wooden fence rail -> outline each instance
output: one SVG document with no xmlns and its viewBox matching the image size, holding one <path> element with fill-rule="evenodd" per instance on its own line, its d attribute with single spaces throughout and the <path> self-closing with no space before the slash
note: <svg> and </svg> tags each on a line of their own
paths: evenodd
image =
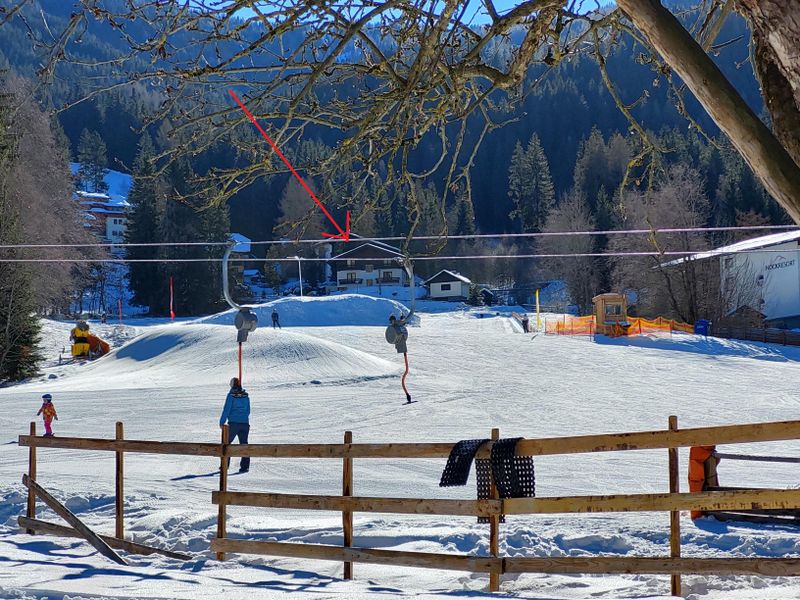
<svg viewBox="0 0 800 600">
<path fill-rule="evenodd" d="M 800 420 L 669 430 L 531 439 L 522 439 L 516 446 L 517 454 L 530 456 L 673 448 L 800 439 Z M 226 456 L 233 457 L 249 456 L 267 458 L 447 458 L 455 443 L 441 443 L 294 444 L 252 444 L 227 446 L 224 451 Z M 21 434 L 18 445 L 28 447 L 74 449 L 119 452 L 222 457 L 224 447 L 219 443 L 201 443 L 61 437 L 47 438 Z M 477 458 L 489 458 L 491 446 L 489 442 L 478 452 Z"/>
<path fill-rule="evenodd" d="M 800 439 L 800 420 L 684 429 L 678 429 L 676 418 L 671 416 L 667 430 L 519 440 L 516 454 L 531 456 L 635 450 L 668 449 L 669 470 L 665 477 L 669 493 L 631 494 L 500 499 L 493 488 L 491 499 L 471 500 L 353 496 L 353 459 L 384 459 L 447 458 L 454 443 L 352 443 L 352 434 L 346 431 L 343 444 L 263 444 L 229 445 L 226 426 L 222 431 L 220 443 L 167 442 L 123 439 L 121 423 L 114 439 L 80 438 L 45 438 L 37 436 L 32 425 L 30 435 L 19 436 L 19 445 L 30 447 L 29 477 L 36 478 L 36 448 L 58 448 L 115 452 L 117 457 L 117 538 L 122 538 L 123 452 L 219 457 L 220 461 L 219 490 L 212 493 L 212 502 L 218 506 L 217 536 L 210 545 L 221 561 L 231 552 L 343 561 L 345 578 L 351 578 L 354 562 L 465 571 L 488 574 L 490 591 L 497 591 L 502 573 L 661 573 L 671 575 L 671 593 L 680 594 L 680 573 L 753 574 L 776 576 L 800 575 L 800 558 L 729 558 L 699 559 L 680 556 L 680 510 L 800 509 L 800 489 L 742 489 L 679 493 L 677 447 L 775 441 Z M 670 515 L 670 557 L 626 557 L 505 558 L 499 555 L 500 516 L 567 513 L 628 512 L 637 511 L 668 511 Z M 353 547 L 353 516 L 355 512 L 455 516 L 481 516 L 489 519 L 489 556 L 468 556 Z M 238 491 L 227 490 L 228 459 L 239 456 L 281 459 L 342 459 L 342 496 Z M 226 508 L 231 506 L 334 511 L 342 513 L 343 545 L 339 546 L 233 539 L 226 538 Z M 35 523 L 34 497 L 29 497 L 28 515 L 20 522 L 28 527 Z M 477 458 L 489 457 L 492 441 L 478 451 Z M 499 431 L 494 429 L 490 439 L 499 439 Z"/>
<path fill-rule="evenodd" d="M 720 326 L 712 323 L 710 331 L 711 336 L 730 339 L 735 339 L 793 346 L 800 346 L 800 332 L 785 329 L 771 328 L 738 327 Z"/>
</svg>

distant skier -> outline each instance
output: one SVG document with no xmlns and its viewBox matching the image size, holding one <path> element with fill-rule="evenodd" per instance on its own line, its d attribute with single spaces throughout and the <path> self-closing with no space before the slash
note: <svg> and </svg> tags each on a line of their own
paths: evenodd
<svg viewBox="0 0 800 600">
<path fill-rule="evenodd" d="M 530 333 L 530 323 L 529 318 L 527 314 L 524 314 L 521 322 L 523 329 L 524 333 Z"/>
<path fill-rule="evenodd" d="M 36 416 L 43 415 L 44 424 L 46 432 L 45 432 L 44 437 L 53 437 L 52 424 L 53 419 L 58 420 L 58 416 L 55 408 L 52 402 L 52 394 L 47 393 L 42 396 L 43 403 Z"/>
<path fill-rule="evenodd" d="M 235 377 L 230 380 L 230 391 L 227 396 L 219 423 L 221 428 L 227 423 L 229 427 L 229 442 L 231 443 L 238 437 L 240 444 L 247 444 L 249 432 L 250 398 L 248 394 L 242 387 L 239 379 Z M 250 457 L 241 457 L 239 472 L 244 474 L 249 470 L 250 462 Z"/>
<path fill-rule="evenodd" d="M 271 315 L 272 317 L 272 321 L 273 329 L 277 328 L 282 329 L 282 328 L 279 322 L 279 314 L 277 310 L 274 307 Z"/>
<path fill-rule="evenodd" d="M 401 380 L 401 384 L 406 395 L 406 403 L 412 403 L 411 396 L 406 388 L 405 381 L 409 370 L 407 348 L 408 330 L 406 326 L 413 314 L 413 310 L 407 315 L 401 315 L 399 319 L 393 315 L 390 315 L 389 320 L 390 324 L 387 328 L 385 335 L 387 342 L 394 344 L 397 352 L 403 354 L 405 365 L 405 371 Z"/>
</svg>

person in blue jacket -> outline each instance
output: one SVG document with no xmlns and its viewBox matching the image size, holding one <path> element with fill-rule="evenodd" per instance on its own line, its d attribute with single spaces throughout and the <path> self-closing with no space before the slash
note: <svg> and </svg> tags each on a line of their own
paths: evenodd
<svg viewBox="0 0 800 600">
<path fill-rule="evenodd" d="M 235 377 L 230 380 L 230 391 L 227 396 L 219 423 L 221 428 L 227 423 L 229 427 L 229 442 L 231 443 L 238 437 L 240 444 L 247 444 L 249 431 L 250 400 L 248 394 L 242 387 L 239 379 Z M 249 469 L 250 457 L 241 457 L 239 473 L 246 473 Z"/>
</svg>

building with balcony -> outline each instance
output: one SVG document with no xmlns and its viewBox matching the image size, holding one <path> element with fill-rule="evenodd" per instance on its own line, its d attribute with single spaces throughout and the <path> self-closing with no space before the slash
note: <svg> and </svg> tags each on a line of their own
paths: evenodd
<svg viewBox="0 0 800 600">
<path fill-rule="evenodd" d="M 334 290 L 343 291 L 356 291 L 360 288 L 366 288 L 384 285 L 398 285 L 407 286 L 409 282 L 407 274 L 401 261 L 403 256 L 398 248 L 378 242 L 367 242 L 352 249 L 332 257 L 333 269 L 335 273 L 335 286 L 331 286 Z"/>
<path fill-rule="evenodd" d="M 100 237 L 110 243 L 123 243 L 125 240 L 128 212 L 131 207 L 127 200 L 122 198 L 113 198 L 107 193 L 93 193 L 82 191 L 75 191 L 75 198 L 84 214 L 84 226 L 93 231 Z"/>
</svg>

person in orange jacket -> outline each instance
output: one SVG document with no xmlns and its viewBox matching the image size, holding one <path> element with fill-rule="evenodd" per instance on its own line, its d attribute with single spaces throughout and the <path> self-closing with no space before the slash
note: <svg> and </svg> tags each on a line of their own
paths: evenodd
<svg viewBox="0 0 800 600">
<path fill-rule="evenodd" d="M 46 432 L 45 432 L 44 437 L 53 437 L 53 433 L 51 424 L 53 419 L 58 420 L 58 416 L 55 408 L 52 402 L 52 394 L 47 393 L 42 396 L 43 404 L 37 413 L 37 417 L 40 413 L 43 417 Z"/>
<path fill-rule="evenodd" d="M 715 446 L 697 446 L 690 448 L 689 465 L 689 482 L 690 492 L 700 492 L 705 490 L 709 486 L 719 486 L 716 468 L 720 460 L 717 455 Z M 692 519 L 700 518 L 704 515 L 703 511 L 692 510 L 691 515 Z"/>
</svg>

